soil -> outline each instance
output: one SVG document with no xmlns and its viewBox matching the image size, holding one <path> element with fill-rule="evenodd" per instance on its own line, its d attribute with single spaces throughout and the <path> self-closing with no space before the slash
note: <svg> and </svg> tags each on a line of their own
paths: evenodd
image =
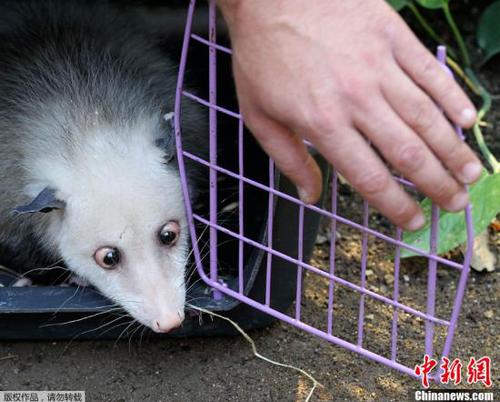
<svg viewBox="0 0 500 402">
<path fill-rule="evenodd" d="M 248 343 L 241 337 L 229 337 L 122 341 L 40 342 L 0 342 L 0 390 L 85 390 L 89 401 L 297 401 L 304 399 L 311 385 L 310 381 L 298 373 L 266 363 L 253 357 Z M 260 353 L 270 358 L 302 368 L 315 377 L 324 386 L 316 390 L 312 401 L 404 401 L 420 385 L 415 379 L 338 347 L 288 325 L 278 322 L 266 329 L 250 332 Z M 499 274 L 498 270 L 492 273 L 471 273 L 451 356 L 461 358 L 466 363 L 470 357 L 490 356 L 493 362 L 492 375 L 494 384 L 498 384 L 500 354 L 499 347 Z M 390 343 L 390 323 L 393 309 L 366 299 L 364 347 L 387 355 Z M 370 238 L 367 270 L 367 287 L 391 298 L 393 286 L 391 279 L 393 249 Z M 401 301 L 424 312 L 427 281 L 426 262 L 418 258 L 404 262 L 401 269 Z M 336 258 L 339 276 L 358 284 L 361 257 L 361 237 L 359 232 L 344 227 L 339 229 Z M 356 343 L 359 296 L 346 288 L 338 287 L 335 296 L 333 334 Z M 409 365 L 420 361 L 423 351 L 424 325 L 422 319 L 399 312 L 398 356 Z M 316 275 L 306 275 L 302 311 L 307 323 L 324 327 L 328 284 Z M 439 267 L 437 314 L 444 317 L 450 313 L 458 274 L 456 270 Z M 338 208 L 344 216 L 360 221 L 360 199 L 347 186 L 342 185 Z M 328 270 L 329 240 L 322 230 L 312 258 L 313 265 Z M 500 65 L 494 61 L 482 69 L 482 75 L 494 93 L 500 93 Z M 499 156 L 500 142 L 492 133 L 500 129 L 500 112 L 492 112 L 488 121 L 494 126 L 485 133 L 493 151 Z M 373 213 L 369 224 L 378 230 L 389 232 L 389 227 L 383 218 Z M 492 248 L 500 256 L 500 235 L 492 229 L 490 235 Z M 459 251 L 447 256 L 460 261 Z"/>
</svg>

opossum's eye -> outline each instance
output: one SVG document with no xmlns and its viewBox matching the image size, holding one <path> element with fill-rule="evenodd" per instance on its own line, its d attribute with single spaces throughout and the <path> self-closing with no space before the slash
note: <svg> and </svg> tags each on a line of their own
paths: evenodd
<svg viewBox="0 0 500 402">
<path fill-rule="evenodd" d="M 113 247 L 102 247 L 95 252 L 94 257 L 97 264 L 101 267 L 108 270 L 114 269 L 120 260 L 120 254 L 119 250 Z"/>
<path fill-rule="evenodd" d="M 173 246 L 176 242 L 179 236 L 180 230 L 179 224 L 174 221 L 170 221 L 160 230 L 159 235 L 159 239 L 161 243 L 167 246 Z"/>
</svg>

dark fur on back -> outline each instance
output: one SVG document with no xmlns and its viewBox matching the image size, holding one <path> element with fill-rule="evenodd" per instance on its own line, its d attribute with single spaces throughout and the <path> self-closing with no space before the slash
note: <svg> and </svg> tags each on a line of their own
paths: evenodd
<svg viewBox="0 0 500 402">
<path fill-rule="evenodd" d="M 133 17 L 101 1 L 14 1 L 0 2 L 0 264 L 24 270 L 46 265 L 59 257 L 56 252 L 45 247 L 44 229 L 47 222 L 43 214 L 12 216 L 13 207 L 30 201 L 23 191 L 30 181 L 25 164 L 33 156 L 43 154 L 49 157 L 63 154 L 69 158 L 79 150 L 72 126 L 82 128 L 95 123 L 117 127 L 126 126 L 132 120 L 145 114 L 154 114 L 158 119 L 158 136 L 169 135 L 168 125 L 161 120 L 164 114 L 173 111 L 177 71 L 177 65 L 162 52 L 155 39 L 148 34 Z M 197 154 L 203 153 L 205 138 L 205 121 L 203 113 L 190 102 L 183 104 L 183 142 L 186 148 Z M 40 130 L 53 126 L 54 135 L 38 136 L 36 128 L 40 125 Z M 101 111 L 97 118 L 93 114 L 97 108 Z"/>
</svg>

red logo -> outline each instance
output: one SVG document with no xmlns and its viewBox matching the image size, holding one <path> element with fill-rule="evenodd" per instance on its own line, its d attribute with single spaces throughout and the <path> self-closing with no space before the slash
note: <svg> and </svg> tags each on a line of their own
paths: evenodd
<svg viewBox="0 0 500 402">
<path fill-rule="evenodd" d="M 454 359 L 450 365 L 450 361 L 447 357 L 443 357 L 441 366 L 442 372 L 440 378 L 440 382 L 447 384 L 451 381 L 456 385 L 460 384 L 462 379 L 461 376 L 462 364 L 459 358 Z"/>
<path fill-rule="evenodd" d="M 486 387 L 492 387 L 491 374 L 491 357 L 485 356 L 477 360 L 472 356 L 467 365 L 467 384 L 483 383 Z M 439 378 L 440 382 L 445 384 L 452 383 L 456 385 L 460 384 L 462 380 L 462 371 L 463 365 L 460 359 L 455 358 L 452 362 L 448 357 L 442 357 L 440 366 L 441 372 Z M 415 375 L 421 377 L 422 386 L 427 389 L 429 386 L 429 380 L 431 377 L 432 371 L 438 364 L 437 360 L 433 359 L 427 354 L 424 357 L 423 364 L 415 366 L 414 371 Z"/>
<path fill-rule="evenodd" d="M 489 357 L 485 356 L 476 361 L 472 356 L 467 366 L 467 381 L 469 384 L 473 384 L 481 382 L 487 387 L 491 387 L 492 384 L 491 379 L 491 360 Z"/>
<path fill-rule="evenodd" d="M 417 365 L 414 370 L 414 371 L 417 376 L 421 376 L 421 378 L 422 384 L 424 388 L 429 388 L 429 375 L 435 366 L 438 364 L 437 361 L 431 358 L 427 355 L 428 354 L 424 355 L 424 361 L 422 365 Z"/>
</svg>

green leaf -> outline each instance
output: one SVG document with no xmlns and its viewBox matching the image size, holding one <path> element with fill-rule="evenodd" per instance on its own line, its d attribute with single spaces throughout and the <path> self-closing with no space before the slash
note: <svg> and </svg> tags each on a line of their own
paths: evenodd
<svg viewBox="0 0 500 402">
<path fill-rule="evenodd" d="M 485 57 L 483 63 L 490 59 L 493 56 L 500 52 L 500 1 L 496 1 L 486 8 L 480 18 L 476 35 L 478 43 L 485 53 Z"/>
<path fill-rule="evenodd" d="M 409 4 L 410 4 L 412 0 L 387 0 L 387 1 L 395 10 L 399 12 L 401 10 Z"/>
<path fill-rule="evenodd" d="M 483 231 L 500 211 L 500 173 L 490 174 L 484 172 L 480 180 L 469 188 L 470 200 L 472 204 L 472 213 L 474 233 L 478 234 Z M 442 254 L 452 249 L 466 241 L 466 234 L 465 215 L 463 211 L 458 213 L 452 213 L 441 210 L 440 214 L 439 231 L 437 253 Z M 420 204 L 426 217 L 426 225 L 420 230 L 413 232 L 404 232 L 403 237 L 403 241 L 408 244 L 429 253 L 430 237 L 430 221 L 432 206 L 430 199 L 426 198 Z M 402 248 L 401 257 L 403 258 L 420 255 L 409 250 Z"/>
<path fill-rule="evenodd" d="M 430 9 L 439 9 L 445 7 L 449 2 L 449 0 L 416 0 L 418 4 L 425 8 Z"/>
</svg>

